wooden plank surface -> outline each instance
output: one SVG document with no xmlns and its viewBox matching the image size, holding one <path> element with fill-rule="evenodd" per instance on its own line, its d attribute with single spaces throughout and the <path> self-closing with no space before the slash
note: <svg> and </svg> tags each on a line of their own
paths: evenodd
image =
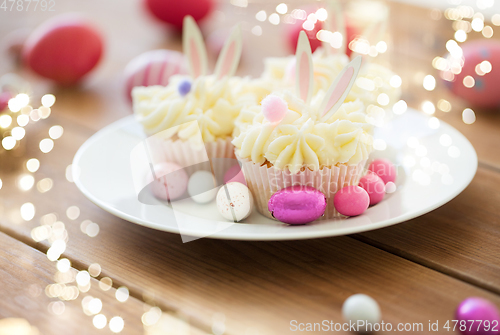
<svg viewBox="0 0 500 335">
<path fill-rule="evenodd" d="M 165 310 L 207 332 L 223 320 L 228 334 L 254 334 L 287 334 L 290 320 L 313 322 L 325 319 L 340 321 L 340 304 L 351 294 L 362 292 L 372 295 L 381 303 L 385 322 L 425 322 L 438 319 L 442 322 L 453 317 L 454 308 L 462 298 L 473 295 L 485 296 L 499 304 L 500 281 L 497 240 L 500 234 L 498 200 L 500 150 L 498 138 L 499 114 L 478 112 L 476 124 L 464 125 L 460 114 L 465 105 L 449 95 L 442 87 L 433 92 L 425 92 L 414 76 L 414 67 L 438 76 L 430 66 L 433 56 L 445 53 L 444 43 L 451 32 L 451 22 L 441 21 L 426 25 L 420 23 L 428 19 L 429 11 L 396 4 L 392 5 L 394 23 L 400 25 L 393 37 L 397 47 L 392 62 L 394 70 L 402 76 L 405 84 L 405 99 L 416 108 L 424 96 L 434 102 L 443 97 L 453 102 L 454 110 L 450 113 L 437 112 L 436 116 L 444 119 L 465 134 L 476 148 L 482 166 L 470 187 L 452 202 L 429 214 L 397 226 L 356 236 L 297 242 L 239 242 L 204 240 L 182 244 L 179 236 L 146 229 L 113 217 L 90 203 L 63 176 L 76 150 L 92 133 L 105 125 L 130 113 L 130 109 L 123 98 L 121 83 L 121 69 L 132 56 L 144 50 L 162 46 L 179 48 L 179 39 L 160 31 L 142 15 L 129 26 L 117 17 L 130 17 L 137 8 L 130 1 L 121 6 L 103 4 L 95 19 L 102 23 L 110 42 L 108 58 L 95 75 L 81 88 L 52 91 L 58 99 L 50 119 L 33 127 L 31 142 L 22 158 L 10 158 L 7 165 L 19 171 L 27 158 L 36 157 L 42 162 L 35 181 L 48 177 L 54 181 L 53 189 L 42 195 L 35 189 L 23 193 L 15 185 L 19 172 L 12 171 L 1 176 L 5 186 L 1 189 L 0 229 L 25 243 L 46 252 L 47 242 L 35 243 L 31 237 L 31 229 L 39 225 L 39 220 L 44 214 L 55 213 L 65 224 L 69 237 L 66 254 L 77 268 L 84 269 L 97 261 L 103 268 L 103 276 L 110 276 L 117 285 L 127 285 L 133 297 L 127 302 L 127 309 L 106 295 L 101 299 L 117 313 L 131 313 L 124 332 L 141 333 L 142 295 L 153 299 Z M 55 271 L 44 255 L 11 239 L 12 250 L 18 250 L 17 256 L 5 256 L 9 261 L 7 268 L 25 283 L 38 283 L 37 271 L 45 272 L 42 283 L 49 283 Z M 78 304 L 66 303 L 70 317 L 56 320 L 42 313 L 33 313 L 31 321 L 49 334 L 59 327 L 81 325 L 90 327 L 75 330 L 75 334 L 95 329 Z M 47 136 L 48 125 L 62 124 L 66 131 L 51 153 L 41 156 L 36 142 Z M 20 268 L 12 268 L 17 259 L 34 252 L 47 267 L 35 271 L 24 262 Z M 25 223 L 19 216 L 19 207 L 29 200 L 37 209 L 35 219 Z M 83 219 L 99 223 L 100 233 L 92 239 L 79 230 Z M 92 14 L 100 3 L 68 1 L 65 8 L 80 8 Z M 81 214 L 77 220 L 70 220 L 65 214 L 67 207 L 79 206 Z M 25 24 L 14 17 L 0 27 L 4 31 Z M 35 80 L 37 92 L 52 90 L 47 85 Z M 33 26 L 44 17 L 28 16 L 25 21 Z M 47 300 L 39 300 L 35 309 L 40 311 Z M 12 315 L 19 314 L 19 306 L 11 305 Z M 106 21 L 110 11 L 116 11 L 116 18 Z M 252 58 L 243 65 L 251 68 Z M 433 39 L 428 36 L 437 32 Z"/>
</svg>

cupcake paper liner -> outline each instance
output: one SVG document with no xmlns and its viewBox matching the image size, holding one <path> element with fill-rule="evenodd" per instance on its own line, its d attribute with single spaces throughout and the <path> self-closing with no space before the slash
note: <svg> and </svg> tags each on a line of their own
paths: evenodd
<svg viewBox="0 0 500 335">
<path fill-rule="evenodd" d="M 290 186 L 299 185 L 311 186 L 322 192 L 325 196 L 327 201 L 327 206 L 324 215 L 317 220 L 329 219 L 342 216 L 335 208 L 333 202 L 333 197 L 337 191 L 346 186 L 353 185 L 357 185 L 363 173 L 366 162 L 365 160 L 356 165 L 344 165 L 329 167 L 324 167 L 316 172 L 306 168 L 298 173 L 293 174 L 288 170 L 282 170 L 264 165 L 256 164 L 247 159 L 239 159 L 248 186 L 253 195 L 256 207 L 260 213 L 269 218 L 274 219 L 268 209 L 268 203 L 271 196 L 279 190 Z"/>
</svg>

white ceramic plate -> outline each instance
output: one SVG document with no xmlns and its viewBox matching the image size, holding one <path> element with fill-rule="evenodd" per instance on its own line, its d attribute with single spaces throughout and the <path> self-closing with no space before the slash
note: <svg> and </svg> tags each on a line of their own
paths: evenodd
<svg viewBox="0 0 500 335">
<path fill-rule="evenodd" d="M 182 201 L 173 209 L 167 204 L 150 197 L 147 205 L 139 201 L 133 185 L 130 164 L 130 150 L 144 139 L 140 125 L 130 116 L 116 122 L 99 131 L 84 143 L 75 156 L 73 164 L 73 177 L 78 188 L 94 203 L 110 213 L 128 221 L 155 229 L 181 234 L 184 241 L 199 237 L 241 240 L 283 240 L 304 239 L 352 234 L 385 227 L 406 221 L 429 212 L 443 205 L 463 191 L 471 181 L 477 169 L 477 156 L 470 142 L 459 132 L 444 122 L 409 109 L 376 133 L 375 151 L 372 157 L 387 157 L 398 165 L 397 191 L 386 195 L 384 201 L 370 208 L 362 216 L 325 221 L 318 221 L 307 225 L 291 226 L 265 218 L 256 211 L 242 223 L 227 222 L 218 213 L 214 202 L 204 205 L 197 204 L 188 199 Z"/>
</svg>

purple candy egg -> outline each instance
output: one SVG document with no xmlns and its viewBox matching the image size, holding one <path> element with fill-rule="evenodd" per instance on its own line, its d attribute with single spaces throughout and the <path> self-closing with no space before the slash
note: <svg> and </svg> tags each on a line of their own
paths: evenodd
<svg viewBox="0 0 500 335">
<path fill-rule="evenodd" d="M 500 313 L 496 306 L 491 302 L 485 299 L 477 297 L 470 297 L 461 302 L 456 311 L 456 319 L 460 321 L 464 320 L 467 324 L 463 329 L 459 329 L 462 334 L 475 335 L 498 334 L 500 327 Z M 475 321 L 475 325 L 471 327 L 471 321 L 467 320 L 482 320 L 483 322 L 479 325 L 479 321 Z M 460 322 L 457 327 L 460 325 Z"/>
<path fill-rule="evenodd" d="M 272 195 L 268 203 L 268 210 L 272 213 L 273 217 L 282 222 L 290 224 L 303 224 L 311 222 L 317 219 L 323 215 L 326 208 L 326 199 L 323 193 L 312 187 L 308 186 L 296 185 L 281 190 Z"/>
</svg>

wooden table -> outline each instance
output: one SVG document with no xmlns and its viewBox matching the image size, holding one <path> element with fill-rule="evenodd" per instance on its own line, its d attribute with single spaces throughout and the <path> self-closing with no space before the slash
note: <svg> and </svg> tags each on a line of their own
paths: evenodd
<svg viewBox="0 0 500 335">
<path fill-rule="evenodd" d="M 100 299 L 103 305 L 101 313 L 109 319 L 118 315 L 125 321 L 124 334 L 289 334 L 291 319 L 300 322 L 341 321 L 341 307 L 344 300 L 354 293 L 367 293 L 380 303 L 385 323 L 422 323 L 427 334 L 429 321 L 443 323 L 453 318 L 458 302 L 470 296 L 486 297 L 500 306 L 500 156 L 500 112 L 476 110 L 478 120 L 470 126 L 462 122 L 461 113 L 465 105 L 445 91 L 441 82 L 433 93 L 423 90 L 420 79 L 426 74 L 438 75 L 430 64 L 434 57 L 445 53 L 445 42 L 453 36 L 452 23 L 444 18 L 431 17 L 431 10 L 391 3 L 391 39 L 389 60 L 393 68 L 403 79 L 404 98 L 416 109 L 424 99 L 436 102 L 442 98 L 449 100 L 454 108 L 448 113 L 436 110 L 436 116 L 451 124 L 468 137 L 477 151 L 480 163 L 476 177 L 464 192 L 446 205 L 426 215 L 392 227 L 350 236 L 300 241 L 272 242 L 249 242 L 202 239 L 184 245 L 178 235 L 160 232 L 123 221 L 100 209 L 84 197 L 66 177 L 67 168 L 80 145 L 99 128 L 132 113 L 123 96 L 121 70 L 130 59 L 143 51 L 161 47 L 180 48 L 180 39 L 149 20 L 136 1 L 68 0 L 57 4 L 57 12 L 82 11 L 91 15 L 105 33 L 108 47 L 105 60 L 80 88 L 58 89 L 20 69 L 15 69 L 32 82 L 36 96 L 52 92 L 58 97 L 49 119 L 27 127 L 28 133 L 24 150 L 0 154 L 2 187 L 0 191 L 0 317 L 23 317 L 45 334 L 111 334 L 109 326 L 97 331 L 93 324 L 93 317 L 84 314 L 81 301 L 88 296 Z M 89 269 L 90 264 L 99 264 L 103 271 L 91 278 L 89 292 L 81 292 L 76 299 L 57 303 L 61 299 L 48 297 L 59 288 L 50 285 L 60 281 L 55 262 L 51 262 L 46 255 L 50 241 L 34 242 L 31 229 L 44 224 L 53 224 L 55 219 L 62 222 L 52 226 L 61 234 L 67 234 L 67 246 L 61 258 L 71 260 L 72 274 Z M 3 41 L 7 33 L 21 27 L 35 27 L 52 13 L 5 13 L 0 11 L 0 36 Z M 20 175 L 26 173 L 25 161 L 34 157 L 41 161 L 40 169 L 34 175 L 36 182 L 49 177 L 53 182 L 53 188 L 44 194 L 35 187 L 28 191 L 20 191 L 16 184 Z M 265 54 L 284 54 L 284 49 L 270 47 L 265 37 L 243 61 L 241 73 L 258 73 L 261 68 L 258 58 Z M 49 154 L 41 154 L 37 143 L 47 136 L 48 128 L 55 124 L 64 126 L 64 134 Z M 20 206 L 28 201 L 36 207 L 33 220 L 25 221 L 20 217 Z M 143 323 L 154 319 L 156 309 L 144 316 L 155 305 L 164 312 L 156 326 L 143 328 Z M 99 234 L 91 238 L 81 230 L 91 221 L 99 225 Z M 124 303 L 115 298 L 118 287 L 126 286 L 131 294 Z M 70 219 L 65 212 L 72 206 L 78 206 L 79 217 Z M 0 75 L 13 70 L 11 63 L 1 61 Z M 99 283 L 112 279 L 112 289 L 102 290 Z"/>
</svg>

